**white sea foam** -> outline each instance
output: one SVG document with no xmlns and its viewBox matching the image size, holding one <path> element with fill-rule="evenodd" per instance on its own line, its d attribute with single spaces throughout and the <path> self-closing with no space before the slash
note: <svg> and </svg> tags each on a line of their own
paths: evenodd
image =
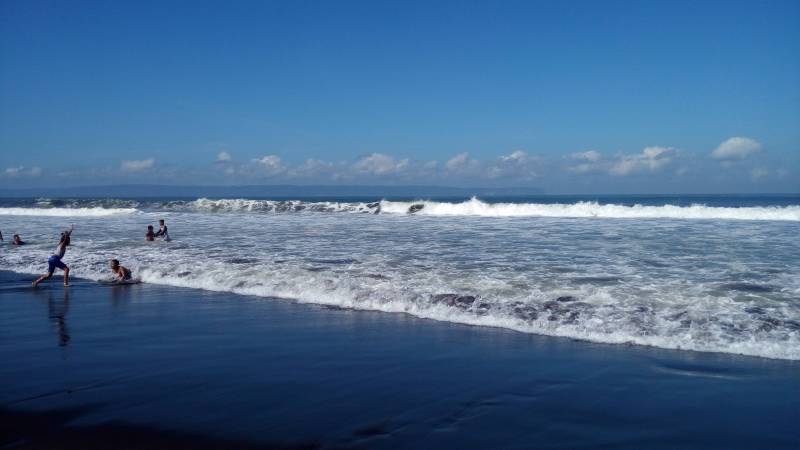
<svg viewBox="0 0 800 450">
<path fill-rule="evenodd" d="M 491 296 L 490 290 L 485 292 L 486 297 L 468 298 L 464 305 L 432 302 L 435 293 L 449 290 L 446 283 L 436 283 L 432 278 L 409 289 L 410 280 L 377 280 L 344 274 L 315 274 L 296 266 L 235 266 L 219 263 L 198 264 L 184 260 L 168 267 L 145 267 L 152 264 L 134 264 L 135 274 L 147 283 L 293 300 L 352 309 L 402 313 L 440 321 L 473 325 L 505 328 L 521 332 L 570 338 L 609 344 L 633 344 L 672 349 L 731 353 L 780 359 L 800 360 L 800 334 L 797 330 L 778 327 L 768 331 L 763 328 L 764 321 L 740 314 L 736 304 L 729 301 L 697 297 L 692 305 L 683 297 L 687 292 L 663 293 L 660 306 L 637 309 L 629 298 L 609 298 L 609 291 L 592 289 L 570 289 L 549 291 L 517 292 L 514 301 Z M 73 272 L 97 280 L 108 279 L 104 260 L 78 262 L 73 265 Z M 552 301 L 566 291 L 583 296 L 580 303 L 557 303 Z M 35 272 L 31 266 L 23 272 Z"/>
<path fill-rule="evenodd" d="M 77 277 L 99 280 L 109 278 L 108 260 L 115 257 L 149 283 L 286 299 L 348 308 L 406 313 L 426 318 L 608 343 L 624 343 L 800 360 L 800 250 L 797 239 L 799 223 L 787 221 L 683 221 L 678 219 L 611 221 L 549 219 L 522 221 L 477 221 L 445 216 L 432 220 L 420 220 L 412 214 L 359 215 L 355 214 L 222 214 L 193 207 L 185 212 L 172 211 L 166 216 L 173 242 L 144 242 L 144 226 L 164 216 L 162 210 L 79 220 L 64 261 Z M 61 219 L 36 216 L 17 221 L 6 216 L 2 229 L 8 233 L 20 231 L 28 245 L 17 247 L 5 244 L 0 251 L 0 269 L 34 274 L 42 272 L 58 238 Z"/>
<path fill-rule="evenodd" d="M 648 302 L 642 303 L 635 287 L 609 288 L 588 285 L 568 285 L 549 287 L 535 284 L 520 288 L 511 280 L 498 278 L 494 271 L 485 277 L 453 282 L 454 275 L 433 271 L 417 274 L 415 279 L 401 278 L 399 273 L 377 278 L 370 276 L 372 268 L 355 265 L 338 270 L 309 271 L 309 266 L 301 263 L 249 262 L 238 264 L 197 257 L 197 252 L 170 251 L 168 246 L 160 243 L 144 253 L 127 254 L 123 260 L 146 283 L 282 299 L 354 309 L 410 314 L 418 317 L 453 323 L 505 328 L 522 332 L 612 344 L 634 344 L 672 349 L 731 353 L 780 359 L 800 360 L 800 324 L 790 313 L 774 306 L 767 309 L 769 316 L 756 316 L 743 313 L 743 306 L 728 297 L 714 298 L 678 284 L 654 284 L 658 290 Z M 108 279 L 107 259 L 116 254 L 105 250 L 95 252 L 71 251 L 66 259 L 75 275 L 96 280 Z M 29 273 L 40 273 L 47 256 L 43 253 L 40 260 L 15 264 L 14 270 Z M 575 300 L 559 302 L 565 295 L 574 296 Z M 470 295 L 447 294 L 460 291 Z"/>
<path fill-rule="evenodd" d="M 411 212 L 418 215 L 443 216 L 527 217 L 604 218 L 644 218 L 750 220 L 767 220 L 800 221 L 800 206 L 796 205 L 780 207 L 715 207 L 696 204 L 689 206 L 664 205 L 660 206 L 601 204 L 594 202 L 580 202 L 569 204 L 513 203 L 487 203 L 473 197 L 471 200 L 459 203 L 428 201 L 406 202 L 382 201 L 380 205 L 380 213 L 390 213 L 403 214 Z"/>
<path fill-rule="evenodd" d="M 243 199 L 215 199 L 202 198 L 179 206 L 175 204 L 166 205 L 167 209 L 174 208 L 184 210 L 193 210 L 207 212 L 299 212 L 305 211 L 314 212 L 373 212 L 378 203 L 369 204 L 358 202 L 311 202 L 296 200 L 265 200 Z"/>
<path fill-rule="evenodd" d="M 136 213 L 138 210 L 134 208 L 104 208 L 100 207 L 80 208 L 63 208 L 59 207 L 53 208 L 30 208 L 2 207 L 0 210 L 0 215 L 17 216 L 42 216 L 65 217 L 90 217 L 107 216 Z"/>
<path fill-rule="evenodd" d="M 800 221 L 800 205 L 772 206 L 751 206 L 733 207 L 698 204 L 687 206 L 671 205 L 629 205 L 583 201 L 572 203 L 489 203 L 476 198 L 461 202 L 445 202 L 424 200 L 412 201 L 339 202 L 321 201 L 250 199 L 217 199 L 202 198 L 192 201 L 140 201 L 120 199 L 84 199 L 62 200 L 40 199 L 36 202 L 36 207 L 0 207 L 0 215 L 85 216 L 100 216 L 131 213 L 141 210 L 171 212 L 228 213 L 347 213 L 406 214 L 434 216 L 515 217 L 658 219 L 694 220 L 699 219 L 769 221 Z"/>
<path fill-rule="evenodd" d="M 780 359 L 800 360 L 800 332 L 789 330 L 778 330 L 770 340 L 762 330 L 761 340 L 743 336 L 737 339 L 731 337 L 728 328 L 734 326 L 742 327 L 741 331 L 755 333 L 762 322 L 754 319 L 735 325 L 733 311 L 714 311 L 717 302 L 696 307 L 687 306 L 684 310 L 669 308 L 636 312 L 626 303 L 617 307 L 610 305 L 601 306 L 602 299 L 589 296 L 577 307 L 564 302 L 564 311 L 550 310 L 545 306 L 558 296 L 558 292 L 538 292 L 532 296 L 528 293 L 525 308 L 540 311 L 534 319 L 515 313 L 514 302 L 500 302 L 495 298 L 479 298 L 466 307 L 430 302 L 437 286 L 427 286 L 415 291 L 391 282 L 383 283 L 340 276 L 334 277 L 314 276 L 297 269 L 271 271 L 266 277 L 254 276 L 257 272 L 252 269 L 239 270 L 220 266 L 199 273 L 186 271 L 177 276 L 146 269 L 142 273 L 142 279 L 147 282 L 175 286 L 266 297 L 275 297 L 346 308 L 409 314 L 438 321 L 512 329 L 516 331 L 612 344 L 633 344 L 672 349 L 731 353 Z M 533 298 L 551 298 L 548 302 L 535 302 Z M 717 320 L 707 320 L 714 313 Z M 678 297 L 674 302 L 683 303 Z"/>
</svg>

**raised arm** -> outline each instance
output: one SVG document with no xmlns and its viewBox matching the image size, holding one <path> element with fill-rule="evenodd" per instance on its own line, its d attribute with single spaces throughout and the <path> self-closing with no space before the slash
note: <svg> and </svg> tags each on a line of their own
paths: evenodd
<svg viewBox="0 0 800 450">
<path fill-rule="evenodd" d="M 74 224 L 71 224 L 69 230 L 66 230 L 65 233 L 69 236 L 73 232 L 74 228 Z"/>
</svg>

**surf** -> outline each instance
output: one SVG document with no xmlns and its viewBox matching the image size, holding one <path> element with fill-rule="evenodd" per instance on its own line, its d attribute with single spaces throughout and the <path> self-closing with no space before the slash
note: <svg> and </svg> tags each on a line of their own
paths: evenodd
<svg viewBox="0 0 800 450">
<path fill-rule="evenodd" d="M 0 215 L 13 216 L 34 216 L 57 217 L 97 217 L 119 215 L 133 214 L 140 211 L 135 208 L 114 208 L 92 207 L 83 207 L 71 208 L 57 207 L 51 208 L 47 207 L 43 208 L 11 207 L 0 207 Z"/>
<path fill-rule="evenodd" d="M 385 200 L 380 202 L 380 212 L 392 214 L 410 214 L 432 216 L 518 217 L 641 219 L 666 219 L 689 220 L 706 219 L 729 220 L 753 220 L 800 221 L 800 206 L 728 207 L 719 207 L 696 204 L 688 206 L 664 205 L 663 206 L 607 204 L 585 201 L 567 204 L 551 203 L 488 203 L 474 197 L 467 201 L 456 203 L 429 201 L 399 202 Z"/>
<path fill-rule="evenodd" d="M 198 198 L 193 200 L 175 200 L 75 199 L 65 200 L 41 199 L 31 202 L 0 207 L 0 215 L 57 216 L 102 216 L 148 212 L 178 212 L 216 214 L 281 214 L 336 213 L 399 215 L 410 215 L 434 217 L 455 216 L 473 217 L 526 218 L 639 219 L 710 220 L 767 221 L 800 222 L 800 204 L 730 206 L 710 205 L 702 203 L 684 204 L 603 203 L 591 200 L 581 200 L 570 202 L 549 201 L 545 202 L 493 202 L 473 197 L 463 201 L 445 201 L 425 199 L 402 201 L 383 199 L 371 201 L 316 201 L 293 199 Z"/>
</svg>

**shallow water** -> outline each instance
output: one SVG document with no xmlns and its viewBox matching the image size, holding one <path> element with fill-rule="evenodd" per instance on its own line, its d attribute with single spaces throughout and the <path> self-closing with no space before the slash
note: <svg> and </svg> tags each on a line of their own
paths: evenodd
<svg viewBox="0 0 800 450">
<path fill-rule="evenodd" d="M 0 362 L 0 388 L 0 447 L 61 449 L 112 448 L 136 449 L 213 448 L 417 449 L 646 448 L 797 449 L 800 436 L 796 418 L 800 405 L 800 362 L 594 343 L 419 319 L 406 314 L 387 314 L 151 284 L 111 286 L 77 278 L 68 290 L 55 283 L 31 290 L 24 276 L 0 270 Z"/>
<path fill-rule="evenodd" d="M 74 221 L 77 231 L 64 260 L 78 276 L 99 280 L 109 277 L 108 259 L 117 258 L 145 282 L 296 300 L 349 308 L 409 313 L 421 317 L 610 343 L 633 343 L 667 348 L 734 353 L 782 359 L 800 359 L 800 198 L 788 197 L 755 199 L 715 198 L 701 206 L 696 199 L 572 199 L 567 203 L 505 199 L 491 204 L 480 201 L 431 201 L 334 202 L 247 200 L 6 200 L 0 204 L 0 226 L 7 239 L 16 231 L 30 244 L 20 248 L 2 245 L 0 268 L 31 274 L 43 272 L 61 229 Z M 144 242 L 146 224 L 157 225 L 158 218 L 166 219 L 173 242 Z"/>
</svg>

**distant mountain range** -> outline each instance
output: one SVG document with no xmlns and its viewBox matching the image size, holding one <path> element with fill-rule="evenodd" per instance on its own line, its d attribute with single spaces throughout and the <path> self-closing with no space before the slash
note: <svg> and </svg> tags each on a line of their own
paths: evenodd
<svg viewBox="0 0 800 450">
<path fill-rule="evenodd" d="M 71 197 L 75 198 L 86 197 L 138 198 L 147 197 L 204 197 L 221 198 L 242 197 L 246 198 L 265 197 L 287 198 L 296 197 L 363 197 L 380 198 L 403 197 L 467 197 L 475 195 L 484 197 L 530 195 L 542 194 L 542 189 L 525 187 L 507 188 L 471 188 L 436 186 L 394 186 L 326 185 L 261 185 L 239 186 L 186 186 L 164 185 L 111 185 L 107 186 L 93 186 L 49 188 L 0 189 L 0 197 Z"/>
</svg>

